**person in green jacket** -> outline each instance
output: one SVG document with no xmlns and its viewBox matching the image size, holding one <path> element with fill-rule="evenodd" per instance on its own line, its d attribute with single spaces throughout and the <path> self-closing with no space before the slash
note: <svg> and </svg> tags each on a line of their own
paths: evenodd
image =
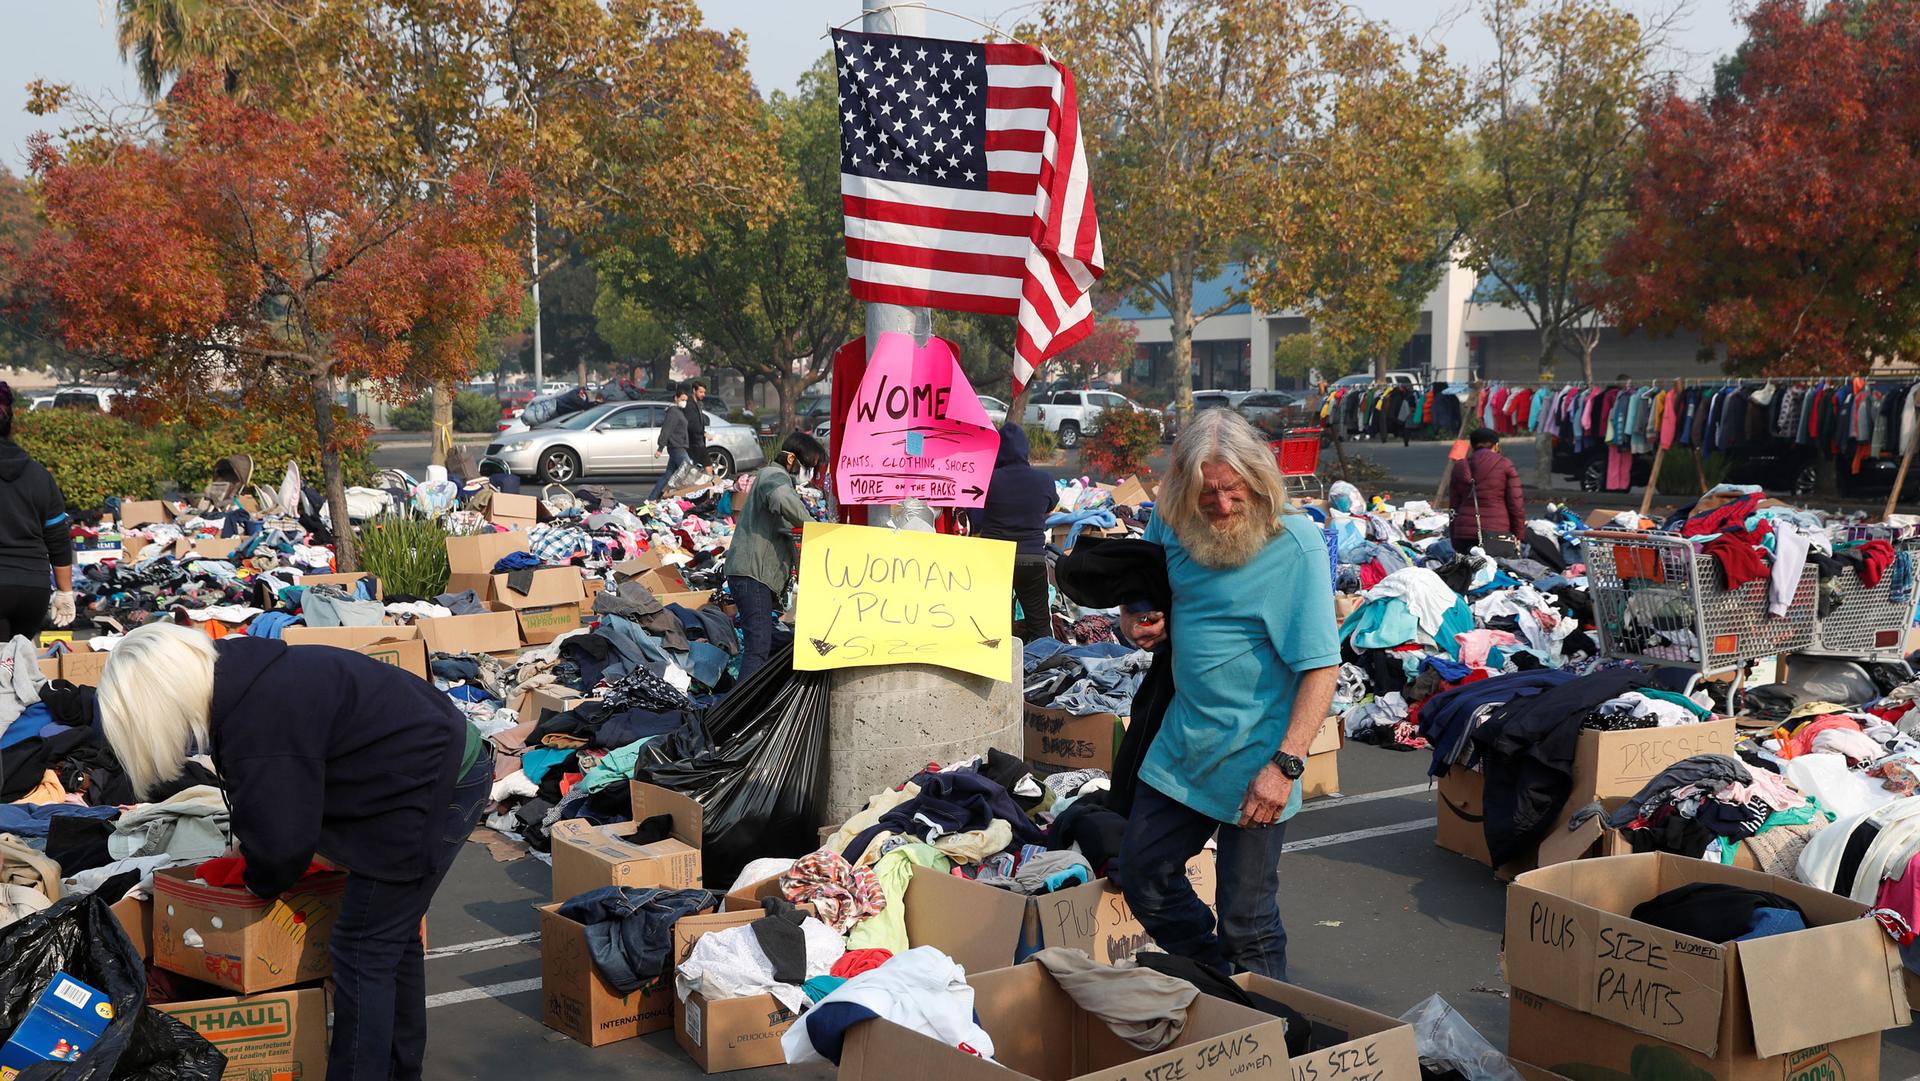
<svg viewBox="0 0 1920 1081">
<path fill-rule="evenodd" d="M 773 463 L 757 471 L 743 507 L 736 513 L 735 532 L 725 563 L 728 587 L 738 608 L 744 643 L 738 677 L 742 682 L 767 661 L 772 648 L 776 608 L 787 587 L 794 565 L 795 555 L 791 530 L 811 520 L 795 486 L 809 484 L 826 460 L 826 451 L 817 440 L 805 433 L 793 432 L 787 436 Z"/>
</svg>

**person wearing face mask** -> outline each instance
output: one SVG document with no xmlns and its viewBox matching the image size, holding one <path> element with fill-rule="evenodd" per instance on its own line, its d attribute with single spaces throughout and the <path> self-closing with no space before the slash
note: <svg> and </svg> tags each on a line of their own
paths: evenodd
<svg viewBox="0 0 1920 1081">
<path fill-rule="evenodd" d="M 771 652 L 776 610 L 794 569 L 793 529 L 812 520 L 796 490 L 796 486 L 809 484 L 826 459 L 826 451 L 816 439 L 804 433 L 794 432 L 788 435 L 772 463 L 757 472 L 744 505 L 736 515 L 735 532 L 725 563 L 728 586 L 738 608 L 744 642 L 739 671 L 742 682 L 766 662 Z"/>
</svg>

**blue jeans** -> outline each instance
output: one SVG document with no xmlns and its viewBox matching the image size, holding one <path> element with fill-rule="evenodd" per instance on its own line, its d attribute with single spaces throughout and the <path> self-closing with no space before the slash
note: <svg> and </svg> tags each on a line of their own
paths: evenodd
<svg viewBox="0 0 1920 1081">
<path fill-rule="evenodd" d="M 666 492 L 670 480 L 680 468 L 691 460 L 689 452 L 685 448 L 672 447 L 668 449 L 668 462 L 666 468 L 657 481 L 651 493 L 648 497 L 648 501 L 658 500 Z"/>
<path fill-rule="evenodd" d="M 1251 971 L 1283 982 L 1286 977 L 1286 936 L 1278 906 L 1278 863 L 1284 844 L 1285 822 L 1262 829 L 1245 829 L 1223 823 L 1180 804 L 1143 781 L 1138 784 L 1121 851 L 1118 875 L 1128 904 L 1161 949 L 1225 971 Z M 1186 864 L 1218 830 L 1217 897 L 1218 922 L 1193 890 L 1184 872 Z"/>
<path fill-rule="evenodd" d="M 742 683 L 767 661 L 771 653 L 774 631 L 774 611 L 777 600 L 772 590 L 756 579 L 744 576 L 728 576 L 727 583 L 738 609 L 738 617 L 744 641 L 737 679 Z"/>
<path fill-rule="evenodd" d="M 330 944 L 335 985 L 334 1024 L 326 1075 L 335 1081 L 389 1078 L 408 1081 L 422 1077 L 426 1036 L 426 990 L 421 925 L 433 896 L 483 812 L 489 798 L 494 764 L 491 748 L 485 747 L 455 789 L 453 798 L 438 822 L 441 872 L 413 882 L 392 884 L 350 874 Z"/>
</svg>

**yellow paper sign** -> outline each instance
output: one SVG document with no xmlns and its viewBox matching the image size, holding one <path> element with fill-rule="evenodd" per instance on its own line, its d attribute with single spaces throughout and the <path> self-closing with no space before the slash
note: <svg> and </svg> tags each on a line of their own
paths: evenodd
<svg viewBox="0 0 1920 1081">
<path fill-rule="evenodd" d="M 1012 572 L 1015 546 L 1010 542 L 849 525 L 808 524 L 803 534 L 796 620 L 795 669 L 810 671 L 906 663 L 932 664 L 1010 682 L 1014 655 L 1011 620 Z"/>
</svg>

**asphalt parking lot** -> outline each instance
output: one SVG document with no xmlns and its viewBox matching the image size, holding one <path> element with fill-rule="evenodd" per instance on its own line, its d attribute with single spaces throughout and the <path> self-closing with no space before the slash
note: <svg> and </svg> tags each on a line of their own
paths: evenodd
<svg viewBox="0 0 1920 1081">
<path fill-rule="evenodd" d="M 1505 890 L 1488 869 L 1433 845 L 1434 796 L 1425 779 L 1428 755 L 1350 744 L 1340 753 L 1342 796 L 1311 802 L 1289 826 L 1280 902 L 1290 939 L 1290 975 L 1294 983 L 1395 1016 L 1438 992 L 1499 1048 L 1505 1045 L 1507 1002 L 1499 961 Z M 572 1081 L 596 1072 L 676 1081 L 703 1076 L 665 1031 L 591 1050 L 542 1026 L 536 905 L 548 901 L 549 871 L 533 858 L 497 864 L 483 845 L 469 844 L 436 900 L 429 918 L 430 1041 L 426 1076 L 437 1079 L 512 1077 Z M 1920 1028 L 1886 1033 L 1881 1076 L 1892 1080 L 1920 1075 Z M 740 1071 L 741 1080 L 830 1078 L 830 1066 Z"/>
</svg>

